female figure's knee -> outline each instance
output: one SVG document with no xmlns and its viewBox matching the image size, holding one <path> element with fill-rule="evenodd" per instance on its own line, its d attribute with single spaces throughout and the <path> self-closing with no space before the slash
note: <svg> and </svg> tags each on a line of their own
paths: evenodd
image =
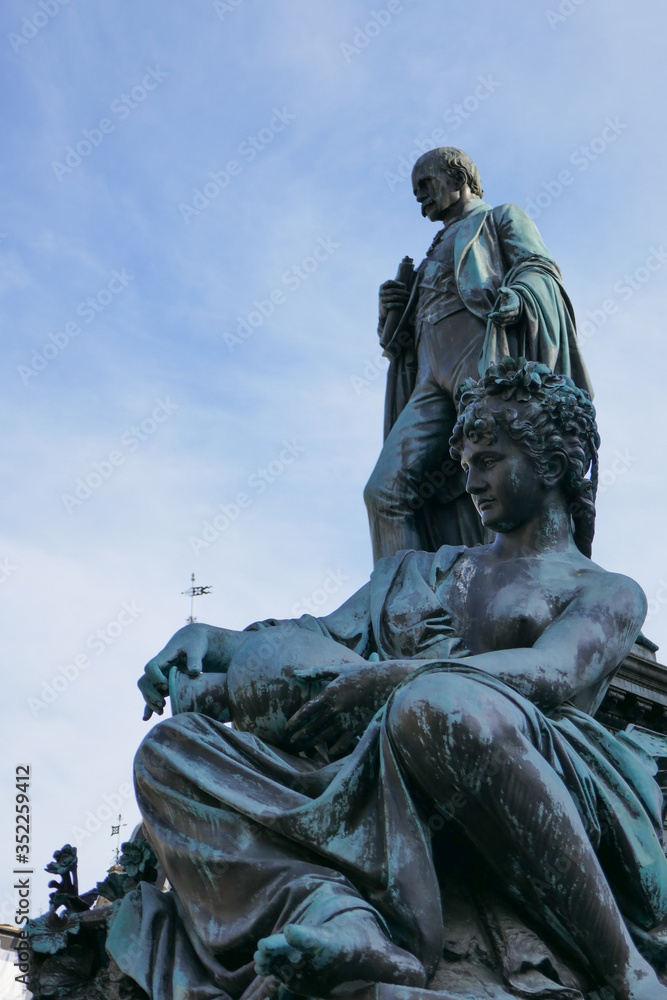
<svg viewBox="0 0 667 1000">
<path fill-rule="evenodd" d="M 517 735 L 513 720 L 502 709 L 512 707 L 502 695 L 485 687 L 473 679 L 442 671 L 421 675 L 401 688 L 394 697 L 388 716 L 388 724 L 391 737 L 397 749 L 407 760 L 414 761 L 424 755 L 437 755 L 439 767 L 450 768 L 452 775 L 460 775 L 463 766 L 466 771 L 469 764 L 476 773 L 481 765 L 497 756 L 500 747 L 508 745 Z"/>
<path fill-rule="evenodd" d="M 403 686 L 394 696 L 389 712 L 388 722 L 391 735 L 398 746 L 415 748 L 421 745 L 448 746 L 455 731 L 461 724 L 466 728 L 468 712 L 465 704 L 467 692 L 460 679 L 443 671 L 423 674 Z"/>
<path fill-rule="evenodd" d="M 394 695 L 389 706 L 387 721 L 390 736 L 397 747 L 404 749 L 410 744 L 421 739 L 421 731 L 423 708 L 422 701 L 419 696 L 415 697 L 416 680 L 403 685 Z"/>
</svg>

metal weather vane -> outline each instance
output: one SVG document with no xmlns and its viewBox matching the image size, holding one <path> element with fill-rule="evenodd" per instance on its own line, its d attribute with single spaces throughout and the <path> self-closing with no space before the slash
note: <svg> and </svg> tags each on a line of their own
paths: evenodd
<svg viewBox="0 0 667 1000">
<path fill-rule="evenodd" d="M 115 864 L 118 865 L 120 855 L 121 827 L 127 826 L 127 823 L 121 823 L 122 817 L 119 813 L 118 820 L 118 824 L 111 827 L 111 836 L 117 836 L 118 840 L 115 852 Z"/>
<path fill-rule="evenodd" d="M 202 596 L 210 593 L 212 586 L 195 586 L 195 575 L 193 571 L 191 578 L 192 586 L 181 593 L 191 598 L 190 614 L 188 618 L 186 619 L 187 623 L 193 623 L 197 621 L 197 619 L 194 615 L 194 598 L 198 596 Z"/>
</svg>

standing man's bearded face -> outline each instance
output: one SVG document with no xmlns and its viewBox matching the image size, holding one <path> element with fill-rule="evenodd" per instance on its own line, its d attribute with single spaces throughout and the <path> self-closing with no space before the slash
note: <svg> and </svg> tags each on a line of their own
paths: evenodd
<svg viewBox="0 0 667 1000">
<path fill-rule="evenodd" d="M 445 222 L 451 208 L 457 204 L 461 197 L 461 193 L 465 183 L 460 175 L 442 170 L 437 164 L 435 160 L 424 157 L 417 161 L 412 173 L 413 192 L 421 207 L 422 216 L 433 222 Z"/>
</svg>

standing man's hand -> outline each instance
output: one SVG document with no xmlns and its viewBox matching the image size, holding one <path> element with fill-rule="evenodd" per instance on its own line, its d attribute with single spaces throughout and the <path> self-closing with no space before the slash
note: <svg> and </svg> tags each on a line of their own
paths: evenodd
<svg viewBox="0 0 667 1000">
<path fill-rule="evenodd" d="M 380 323 L 384 324 L 389 311 L 395 309 L 405 310 L 409 297 L 408 287 L 402 282 L 395 280 L 390 280 L 385 282 L 380 286 L 379 293 L 379 315 Z"/>
<path fill-rule="evenodd" d="M 504 286 L 499 289 L 498 296 L 493 309 L 489 315 L 489 319 L 498 326 L 504 326 L 514 323 L 519 317 L 521 310 L 521 300 L 518 294 L 510 288 Z"/>
</svg>

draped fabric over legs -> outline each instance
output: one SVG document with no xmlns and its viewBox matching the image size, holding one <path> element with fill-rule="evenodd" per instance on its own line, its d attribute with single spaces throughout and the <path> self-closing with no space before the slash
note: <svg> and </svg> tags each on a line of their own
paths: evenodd
<svg viewBox="0 0 667 1000">
<path fill-rule="evenodd" d="M 384 709 L 376 716 L 355 751 L 342 762 L 317 769 L 302 759 L 274 750 L 253 737 L 198 715 L 183 715 L 156 726 L 139 750 L 136 768 L 137 792 L 147 831 L 161 859 L 178 901 L 156 903 L 153 889 L 125 898 L 109 939 L 109 950 L 124 972 L 136 979 L 154 1000 L 181 996 L 190 1000 L 240 996 L 258 989 L 251 958 L 258 939 L 280 930 L 286 922 L 322 923 L 339 913 L 360 908 L 372 910 L 391 939 L 418 957 L 432 976 L 443 950 L 443 913 L 447 913 L 433 859 L 427 810 L 399 764 Z M 425 665 L 417 674 L 448 670 L 488 687 L 521 711 L 532 742 L 569 789 L 606 870 L 613 873 L 612 887 L 631 921 L 643 928 L 645 939 L 667 913 L 667 866 L 659 837 L 659 794 L 642 758 L 579 710 L 567 709 L 552 721 L 508 686 L 472 668 L 454 662 Z M 172 926 L 175 913 L 182 913 L 188 941 Z M 167 947 L 155 935 L 156 924 L 179 946 Z M 152 938 L 137 949 L 131 948 L 144 932 Z M 140 966 L 144 955 L 152 955 L 150 968 Z"/>
<path fill-rule="evenodd" d="M 432 976 L 446 947 L 451 952 L 450 926 L 458 906 L 453 853 L 437 846 L 449 827 L 457 829 L 456 809 L 436 811 L 404 770 L 387 721 L 395 694 L 371 722 L 354 751 L 340 761 L 321 766 L 198 714 L 183 714 L 154 726 L 142 745 L 136 759 L 136 789 L 145 827 L 173 888 L 168 894 L 144 887 L 123 899 L 107 947 L 122 970 L 142 986 L 153 1000 L 260 1000 L 264 986 L 255 977 L 251 956 L 259 940 L 291 922 L 317 924 L 361 907 L 372 912 L 391 941 L 415 955 Z M 396 691 L 433 672 L 451 674 L 484 688 L 509 717 L 520 713 L 522 731 L 571 796 L 620 907 L 641 949 L 654 960 L 667 960 L 667 943 L 660 926 L 667 916 L 667 864 L 662 847 L 662 796 L 654 779 L 655 765 L 621 738 L 613 736 L 585 712 L 563 705 L 549 717 L 503 682 L 454 658 L 464 655 L 446 599 L 444 583 L 466 550 L 444 547 L 436 554 L 409 552 L 381 560 L 368 584 L 330 616 L 289 621 L 288 635 L 297 628 L 368 657 L 374 652 L 382 659 L 415 658 L 415 672 Z M 500 982 L 511 983 L 519 996 L 577 998 L 560 973 L 551 948 L 575 954 L 566 929 L 557 930 L 539 899 L 528 909 L 511 884 L 482 888 L 485 929 Z M 531 925 L 531 960 L 518 962 L 513 942 L 528 933 L 526 920 Z M 468 901 L 480 888 L 466 871 L 462 884 Z M 477 869 L 491 872 L 493 859 L 474 859 L 474 845 L 468 845 Z M 253 629 L 281 630 L 281 622 L 264 622 Z M 503 905 L 489 904 L 491 888 Z"/>
</svg>

